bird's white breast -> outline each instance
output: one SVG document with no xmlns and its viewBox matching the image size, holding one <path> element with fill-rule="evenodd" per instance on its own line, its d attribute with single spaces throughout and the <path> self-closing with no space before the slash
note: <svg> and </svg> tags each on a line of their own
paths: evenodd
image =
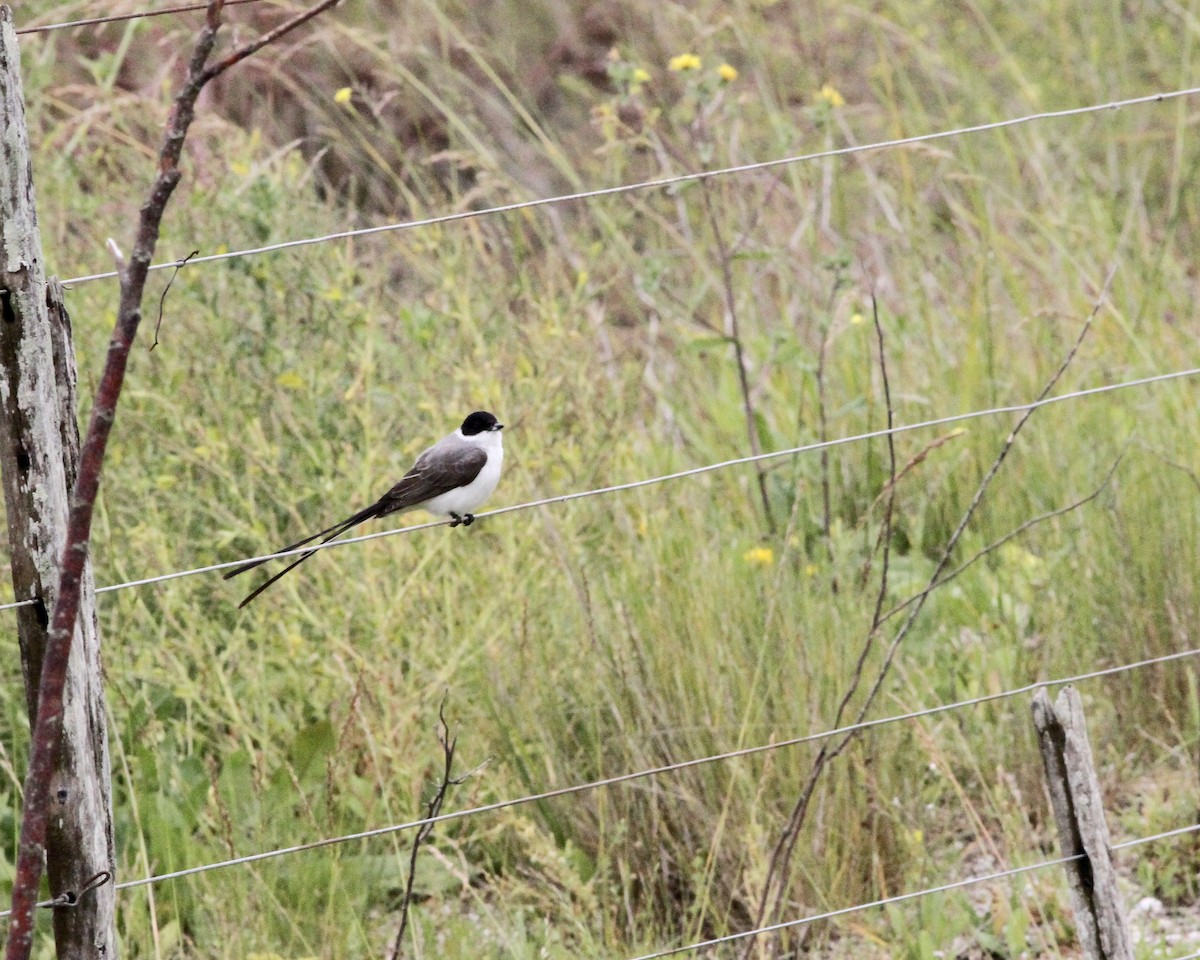
<svg viewBox="0 0 1200 960">
<path fill-rule="evenodd" d="M 497 487 L 500 477 L 503 459 L 502 437 L 498 431 L 481 434 L 471 438 L 464 438 L 478 445 L 487 452 L 488 458 L 483 468 L 471 483 L 433 498 L 423 504 L 423 508 L 433 513 L 446 515 L 472 513 L 488 499 Z"/>
</svg>

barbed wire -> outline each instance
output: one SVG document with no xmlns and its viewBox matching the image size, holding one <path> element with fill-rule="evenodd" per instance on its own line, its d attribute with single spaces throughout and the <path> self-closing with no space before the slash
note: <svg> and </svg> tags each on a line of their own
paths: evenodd
<svg viewBox="0 0 1200 960">
<path fill-rule="evenodd" d="M 467 210 L 420 219 L 345 231 L 187 259 L 187 267 L 337 240 L 401 231 L 529 209 L 548 205 L 574 202 L 773 168 L 781 166 L 910 145 L 1004 128 L 1042 120 L 1077 116 L 1148 103 L 1163 102 L 1200 93 L 1200 87 L 1191 87 L 1079 107 L 1040 112 L 1003 120 L 917 135 L 720 168 L 653 179 L 627 184 L 517 202 L 473 210 Z M 119 276 L 116 270 L 62 280 L 68 286 Z M 158 270 L 185 266 L 180 260 L 152 264 L 148 270 Z"/>
<path fill-rule="evenodd" d="M 22 35 L 48 32 L 71 28 L 150 18 L 165 15 L 206 10 L 209 3 L 193 3 L 189 4 L 125 14 L 121 14 L 20 28 L 15 31 L 17 35 Z M 224 0 L 224 7 L 260 2 L 260 0 Z"/>
<path fill-rule="evenodd" d="M 659 960 L 666 957 L 728 943 L 760 935 L 798 927 L 871 908 L 904 902 L 977 884 L 989 882 L 1071 862 L 1087 856 L 1082 853 L 964 879 L 917 891 L 850 906 L 802 918 L 776 923 L 754 929 L 638 956 L 632 960 Z M 1111 845 L 1110 849 L 1115 851 L 1199 831 L 1200 823 L 1190 826 Z"/>
<path fill-rule="evenodd" d="M 713 763 L 745 757 L 895 723 L 928 717 L 994 701 L 1015 697 L 1045 688 L 1077 683 L 1186 659 L 1200 655 L 1200 649 L 1192 649 L 1061 678 L 1039 681 L 1009 690 L 849 725 L 793 738 L 660 766 L 433 816 L 228 859 L 118 883 L 116 889 L 128 889 L 193 876 L 212 871 L 427 827 L 520 806 L 621 784 Z M 2 911 L 0 917 L 8 916 L 8 911 Z"/>
<path fill-rule="evenodd" d="M 1104 394 L 1128 388 L 1200 375 L 1200 367 L 1074 391 L 1023 404 L 1007 405 L 877 430 L 709 464 L 655 477 L 583 491 L 554 496 L 474 514 L 477 520 L 559 503 L 630 490 L 760 461 L 818 451 L 856 442 L 993 415 L 1026 411 L 1065 401 Z M 144 586 L 260 562 L 349 545 L 446 525 L 450 520 L 438 520 L 328 542 L 249 558 L 220 562 L 204 566 L 139 579 L 97 588 L 97 594 Z M 0 611 L 37 603 L 33 598 L 0 604 Z"/>
</svg>

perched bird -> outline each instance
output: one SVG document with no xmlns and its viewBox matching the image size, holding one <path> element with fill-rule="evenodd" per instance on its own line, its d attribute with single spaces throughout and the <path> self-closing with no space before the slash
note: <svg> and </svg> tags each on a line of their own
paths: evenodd
<svg viewBox="0 0 1200 960">
<path fill-rule="evenodd" d="M 418 509 L 452 517 L 451 526 L 468 526 L 475 520 L 473 512 L 487 500 L 499 482 L 503 457 L 501 432 L 503 425 L 489 412 L 477 411 L 470 414 L 459 428 L 423 452 L 408 473 L 376 502 L 334 525 L 277 551 L 287 552 L 321 538 L 321 544 L 333 540 L 364 521 Z M 238 606 L 243 608 L 267 588 L 312 555 L 314 549 L 301 554 L 286 567 L 251 592 Z M 256 560 L 235 568 L 224 576 L 228 579 L 255 568 L 266 560 Z"/>
</svg>

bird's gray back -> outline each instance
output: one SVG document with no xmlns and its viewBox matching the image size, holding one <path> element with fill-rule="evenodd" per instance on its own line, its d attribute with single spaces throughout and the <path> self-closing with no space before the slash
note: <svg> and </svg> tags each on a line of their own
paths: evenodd
<svg viewBox="0 0 1200 960">
<path fill-rule="evenodd" d="M 486 451 L 456 434 L 451 434 L 422 453 L 408 473 L 382 498 L 380 516 L 410 508 L 456 488 L 470 484 L 478 475 L 486 463 L 488 456 Z"/>
</svg>

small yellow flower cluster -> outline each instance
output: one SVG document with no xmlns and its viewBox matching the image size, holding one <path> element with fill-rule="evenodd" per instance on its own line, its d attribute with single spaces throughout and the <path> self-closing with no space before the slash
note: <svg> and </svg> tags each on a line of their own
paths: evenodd
<svg viewBox="0 0 1200 960">
<path fill-rule="evenodd" d="M 353 92 L 351 87 L 343 87 L 336 91 L 333 98 L 335 103 L 342 105 L 348 105 L 351 101 Z"/>
<path fill-rule="evenodd" d="M 817 92 L 817 98 L 826 102 L 833 108 L 838 108 L 845 105 L 845 100 L 841 93 L 833 86 L 827 83 Z"/>
<path fill-rule="evenodd" d="M 774 551 L 769 547 L 756 547 L 746 551 L 743 555 L 743 559 L 748 565 L 765 567 L 773 565 L 775 558 Z"/>
<path fill-rule="evenodd" d="M 649 71 L 624 59 L 617 47 L 612 47 L 607 56 L 608 65 L 607 70 L 609 77 L 615 87 L 625 96 L 634 96 L 638 94 L 643 86 L 652 80 L 652 76 Z"/>
<path fill-rule="evenodd" d="M 702 61 L 698 55 L 691 53 L 683 53 L 671 58 L 668 63 L 668 68 L 673 72 L 701 71 Z M 732 83 L 739 77 L 738 69 L 726 62 L 722 62 L 716 69 L 716 75 L 722 83 Z"/>
</svg>

